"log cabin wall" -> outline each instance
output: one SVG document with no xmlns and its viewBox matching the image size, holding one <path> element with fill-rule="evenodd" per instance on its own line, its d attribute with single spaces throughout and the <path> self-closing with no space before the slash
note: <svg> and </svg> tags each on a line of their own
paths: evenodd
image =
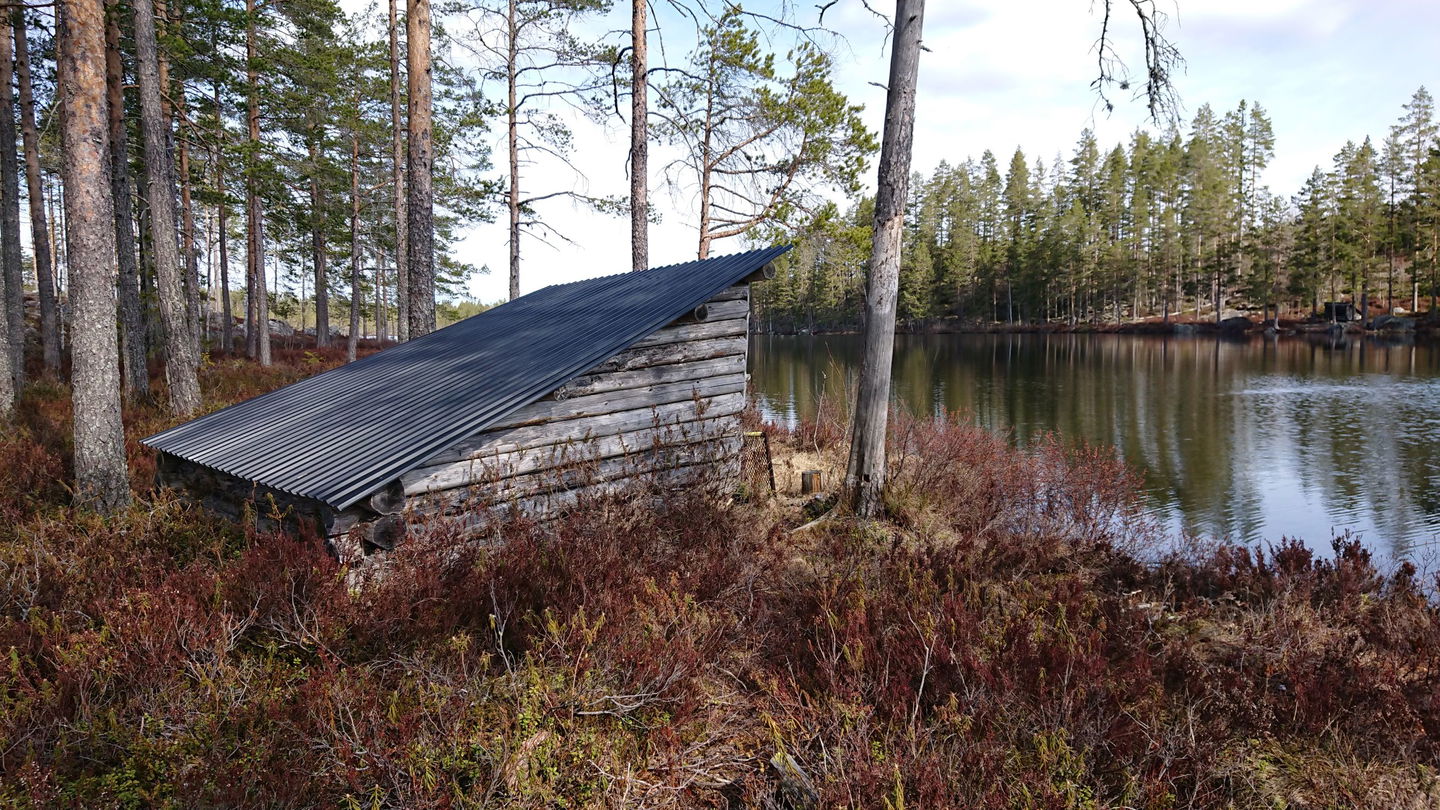
<svg viewBox="0 0 1440 810">
<path fill-rule="evenodd" d="M 284 529 L 293 533 L 307 531 L 321 537 L 344 532 L 354 523 L 338 523 L 336 511 L 320 501 L 296 496 L 160 451 L 157 455 L 157 484 L 183 492 L 210 512 L 238 523 L 245 523 L 247 516 L 258 530 Z"/>
<path fill-rule="evenodd" d="M 641 482 L 680 487 L 702 484 L 721 490 L 732 487 L 739 474 L 741 445 L 740 414 L 745 404 L 749 295 L 747 283 L 724 289 L 704 306 L 703 320 L 690 315 L 649 335 L 576 377 L 546 397 L 513 411 L 496 423 L 437 454 L 401 478 L 408 513 L 425 519 L 418 529 L 442 525 L 463 530 L 484 521 L 489 509 L 514 505 L 531 514 L 546 514 L 575 503 L 582 495 L 609 492 Z"/>
</svg>

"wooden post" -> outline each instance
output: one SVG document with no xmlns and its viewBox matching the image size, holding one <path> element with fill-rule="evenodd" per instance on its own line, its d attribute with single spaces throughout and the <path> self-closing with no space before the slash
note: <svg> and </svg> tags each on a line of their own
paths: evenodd
<svg viewBox="0 0 1440 810">
<path fill-rule="evenodd" d="M 801 495 L 810 495 L 823 490 L 823 473 L 819 470 L 807 470 L 801 472 Z"/>
</svg>

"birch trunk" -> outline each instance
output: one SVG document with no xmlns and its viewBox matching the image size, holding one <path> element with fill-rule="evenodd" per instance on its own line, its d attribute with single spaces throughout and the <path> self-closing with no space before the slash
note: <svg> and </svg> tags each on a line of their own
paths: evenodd
<svg viewBox="0 0 1440 810">
<path fill-rule="evenodd" d="M 11 342 L 11 369 L 16 389 L 20 390 L 25 380 L 24 356 L 25 340 L 24 293 L 19 224 L 19 187 L 13 90 L 12 27 L 0 25 L 0 257 L 6 284 L 5 308 Z"/>
<path fill-rule="evenodd" d="M 187 312 L 184 270 L 176 239 L 175 183 L 174 166 L 163 108 L 152 0 L 136 0 L 134 6 L 138 83 L 140 88 L 142 127 L 145 142 L 146 188 L 153 257 L 155 261 L 159 306 L 164 335 L 165 371 L 170 397 L 170 411 L 179 416 L 199 410 L 201 403 L 197 376 L 198 356 Z"/>
<path fill-rule="evenodd" d="M 434 331 L 436 324 L 432 177 L 433 161 L 431 63 L 431 0 L 409 0 L 407 20 L 408 114 L 408 207 L 409 337 L 419 337 Z"/>
<path fill-rule="evenodd" d="M 65 153 L 64 174 L 70 293 L 75 321 L 86 328 L 73 330 L 72 363 L 74 414 L 74 458 L 77 477 L 76 501 L 103 511 L 119 509 L 130 501 L 125 459 L 114 297 L 116 284 L 114 219 L 105 163 L 110 159 L 106 115 L 105 15 L 100 0 L 64 0 L 60 8 L 59 92 L 65 111 L 62 135 Z"/>
<path fill-rule="evenodd" d="M 390 91 L 392 134 L 392 188 L 395 229 L 397 337 L 402 342 L 408 339 L 409 299 L 410 295 L 405 177 L 405 135 L 402 127 L 400 77 L 398 0 L 389 0 L 389 45 Z"/>
<path fill-rule="evenodd" d="M 39 155 L 39 142 L 29 56 L 27 23 L 22 9 L 15 9 L 13 18 L 16 52 L 16 70 L 19 94 L 21 129 L 24 153 L 32 238 L 40 315 L 40 333 L 44 366 L 48 374 L 59 377 L 61 366 L 61 338 L 53 264 L 48 237 L 48 229 Z"/>
<path fill-rule="evenodd" d="M 647 0 L 632 0 L 632 58 L 631 141 L 630 150 L 632 270 L 637 271 L 648 269 L 648 95 Z"/>
<path fill-rule="evenodd" d="M 118 261 L 118 287 L 117 294 L 121 327 L 121 350 L 127 395 L 132 401 L 147 400 L 151 394 L 147 362 L 147 339 L 142 310 L 140 270 L 137 259 L 129 160 L 128 134 L 124 121 L 124 71 L 120 48 L 119 0 L 109 0 L 105 44 L 112 201 L 114 220 L 115 245 Z"/>
<path fill-rule="evenodd" d="M 881 150 L 866 305 L 865 351 L 854 412 L 853 431 L 843 499 L 858 516 L 871 517 L 882 512 L 886 467 L 886 438 L 900 258 L 913 138 L 916 86 L 925 0 L 897 0 L 883 139 Z"/>
</svg>

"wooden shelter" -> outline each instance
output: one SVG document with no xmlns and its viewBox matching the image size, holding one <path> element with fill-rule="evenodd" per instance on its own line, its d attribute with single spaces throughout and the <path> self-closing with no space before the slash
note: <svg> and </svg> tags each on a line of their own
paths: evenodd
<svg viewBox="0 0 1440 810">
<path fill-rule="evenodd" d="M 497 508 L 513 507 L 544 515 L 582 498 L 642 482 L 671 486 L 732 486 L 739 472 L 739 414 L 745 402 L 750 282 L 774 276 L 772 262 L 789 248 L 777 247 L 548 287 L 422 337 L 151 436 L 143 442 L 158 451 L 158 479 L 223 515 L 308 524 L 343 554 L 393 546 L 408 528 L 446 523 L 467 531 Z"/>
</svg>

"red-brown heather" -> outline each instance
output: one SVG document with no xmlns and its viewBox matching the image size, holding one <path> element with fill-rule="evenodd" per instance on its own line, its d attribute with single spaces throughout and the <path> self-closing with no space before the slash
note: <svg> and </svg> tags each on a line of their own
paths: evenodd
<svg viewBox="0 0 1440 810">
<path fill-rule="evenodd" d="M 383 576 L 357 588 L 315 539 L 248 533 L 150 489 L 153 461 L 132 440 L 128 452 L 137 505 L 105 521 L 68 505 L 69 417 L 65 390 L 34 385 L 18 407 L 19 429 L 0 439 L 0 804 L 18 807 L 781 807 L 772 758 L 781 751 L 806 774 L 822 807 L 1435 807 L 1440 718 L 1440 615 L 1412 566 L 1383 575 L 1360 545 L 1343 541 L 1324 559 L 1292 541 L 1263 552 L 1222 545 L 1176 551 L 1144 516 L 1137 479 L 1107 452 L 1044 442 L 1023 451 L 960 420 L 895 418 L 888 519 L 862 524 L 835 519 L 792 534 L 807 517 L 794 497 L 771 498 L 758 462 L 739 503 L 674 495 L 599 501 L 545 526 L 514 518 L 498 526 L 501 542 L 482 547 L 432 535 L 396 551 Z M 206 364 L 200 377 L 209 409 L 336 365 L 344 350 L 279 350 L 273 368 L 225 358 Z M 795 468 L 843 462 L 844 425 L 832 417 L 791 432 L 769 427 L 784 491 Z M 172 421 L 160 408 L 127 411 L 128 436 L 143 436 Z"/>
</svg>

